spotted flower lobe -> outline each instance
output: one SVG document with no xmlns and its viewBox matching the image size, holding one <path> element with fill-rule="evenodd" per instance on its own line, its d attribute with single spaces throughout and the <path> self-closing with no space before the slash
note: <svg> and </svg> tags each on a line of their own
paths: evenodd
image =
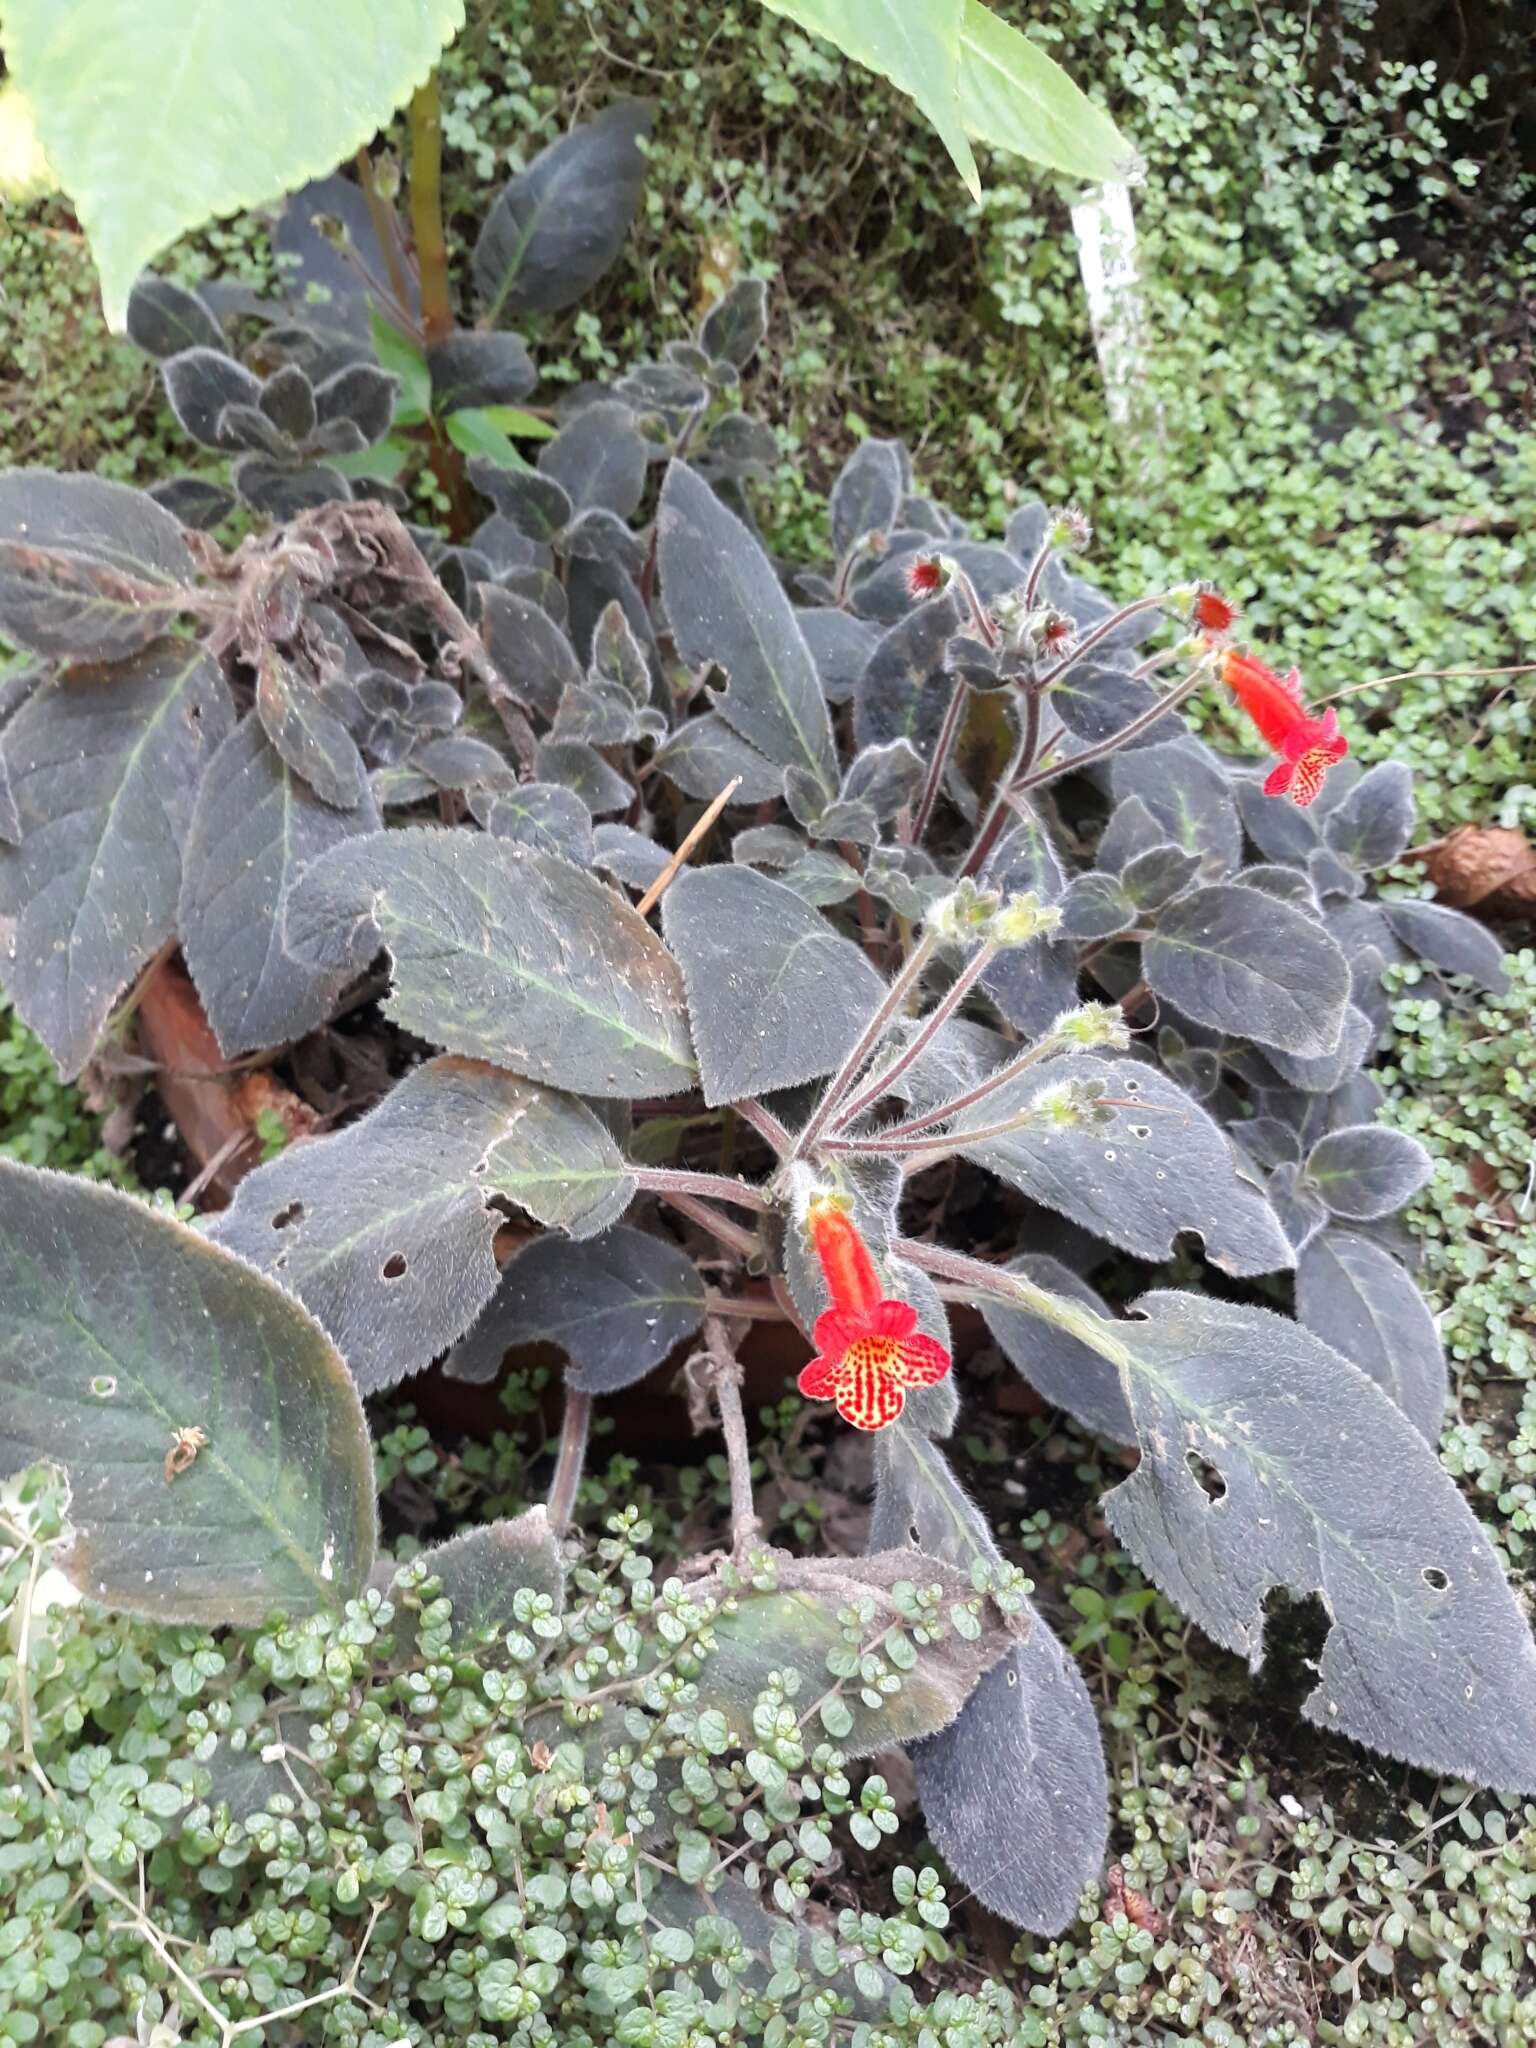
<svg viewBox="0 0 1536 2048">
<path fill-rule="evenodd" d="M 1319 795 L 1329 768 L 1348 753 L 1348 743 L 1339 729 L 1337 713 L 1331 706 L 1318 718 L 1308 712 L 1302 699 L 1299 671 L 1293 667 L 1283 677 L 1249 654 L 1228 647 L 1220 652 L 1217 671 L 1265 740 L 1281 758 L 1262 785 L 1265 795 L 1286 797 L 1303 809 Z"/>
<path fill-rule="evenodd" d="M 903 1411 L 907 1389 L 939 1383 L 951 1369 L 950 1355 L 939 1342 L 917 1331 L 918 1314 L 910 1304 L 883 1296 L 871 1257 L 851 1219 L 835 1201 L 813 1201 L 807 1224 L 833 1302 L 814 1325 L 817 1354 L 799 1374 L 799 1389 L 807 1398 L 832 1401 L 843 1418 L 856 1428 L 874 1432 L 894 1422 Z"/>
</svg>

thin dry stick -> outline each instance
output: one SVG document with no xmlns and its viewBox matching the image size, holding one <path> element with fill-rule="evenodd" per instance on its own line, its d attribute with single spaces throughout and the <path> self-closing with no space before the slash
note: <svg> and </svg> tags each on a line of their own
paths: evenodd
<svg viewBox="0 0 1536 2048">
<path fill-rule="evenodd" d="M 635 906 L 643 917 L 655 906 L 691 854 L 716 821 L 743 779 L 737 776 L 713 800 L 686 836 L 661 873 Z"/>
<path fill-rule="evenodd" d="M 1348 686 L 1317 701 L 1316 709 L 1372 689 L 1413 680 L 1430 679 L 1461 679 L 1515 677 L 1536 672 L 1536 662 L 1498 667 L 1476 667 L 1440 670 L 1426 669 L 1376 677 Z"/>
</svg>

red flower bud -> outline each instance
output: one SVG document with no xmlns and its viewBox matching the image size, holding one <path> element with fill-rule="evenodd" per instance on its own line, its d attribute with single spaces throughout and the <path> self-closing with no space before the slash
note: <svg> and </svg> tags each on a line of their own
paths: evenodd
<svg viewBox="0 0 1536 2048">
<path fill-rule="evenodd" d="M 927 596 L 942 590 L 948 580 L 942 559 L 936 555 L 915 555 L 907 566 L 905 579 L 908 591 L 914 596 Z"/>
<path fill-rule="evenodd" d="M 1211 588 L 1204 588 L 1197 591 L 1192 608 L 1193 623 L 1202 631 L 1215 635 L 1223 635 L 1231 629 L 1240 615 L 1240 607 Z"/>
</svg>

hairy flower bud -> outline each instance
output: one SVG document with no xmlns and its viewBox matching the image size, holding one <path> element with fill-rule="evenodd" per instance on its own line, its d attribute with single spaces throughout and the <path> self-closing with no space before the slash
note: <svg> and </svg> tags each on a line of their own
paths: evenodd
<svg viewBox="0 0 1536 2048">
<path fill-rule="evenodd" d="M 952 892 L 934 904 L 927 916 L 926 929 L 944 942 L 970 942 L 990 936 L 990 927 L 1000 907 L 1001 898 L 997 891 L 982 888 L 970 877 L 961 880 Z"/>
<path fill-rule="evenodd" d="M 1196 588 L 1189 609 L 1189 620 L 1201 633 L 1220 636 L 1229 632 L 1241 614 L 1239 605 L 1217 592 L 1212 585 L 1204 584 Z"/>
<path fill-rule="evenodd" d="M 1074 504 L 1053 511 L 1048 536 L 1051 547 L 1060 551 L 1083 551 L 1090 544 L 1093 532 L 1091 523 L 1081 508 Z"/>
<path fill-rule="evenodd" d="M 1107 1091 L 1104 1081 L 1077 1079 L 1049 1084 L 1037 1092 L 1030 1104 L 1033 1119 L 1060 1129 L 1076 1129 L 1111 1121 L 1115 1112 L 1103 1104 L 1101 1099 Z"/>
<path fill-rule="evenodd" d="M 938 593 L 947 587 L 955 572 L 955 564 L 939 554 L 918 554 L 913 557 L 906 568 L 905 579 L 908 591 L 912 596 L 924 597 Z"/>
<path fill-rule="evenodd" d="M 1089 1002 L 1064 1012 L 1055 1020 L 1051 1035 L 1082 1049 L 1100 1048 L 1123 1049 L 1129 1045 L 1130 1033 L 1123 1013 L 1118 1005 Z"/>
<path fill-rule="evenodd" d="M 994 917 L 987 935 L 995 945 L 1005 947 L 1018 946 L 1053 932 L 1061 925 L 1062 913 L 1058 908 L 1042 904 L 1037 893 L 1032 891 L 1011 896 L 1002 905 Z"/>
</svg>

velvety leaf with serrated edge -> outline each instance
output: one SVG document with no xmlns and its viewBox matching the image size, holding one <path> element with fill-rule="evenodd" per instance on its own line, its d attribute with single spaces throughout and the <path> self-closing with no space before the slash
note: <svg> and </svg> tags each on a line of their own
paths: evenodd
<svg viewBox="0 0 1536 2048">
<path fill-rule="evenodd" d="M 929 0 L 920 8 L 905 0 L 763 0 L 770 9 L 831 42 L 851 58 L 886 77 L 914 101 L 939 134 L 973 198 L 979 201 L 982 189 L 960 109 L 961 32 L 965 0 Z"/>
<path fill-rule="evenodd" d="M 678 967 L 651 929 L 612 888 L 564 860 L 477 834 L 413 827 L 353 840 L 307 870 L 288 902 L 284 942 L 301 958 L 323 968 L 364 942 L 389 949 L 395 974 L 385 1010 L 403 1027 L 453 1052 L 491 1061 L 529 1078 L 599 1098 L 681 1093 L 695 1081 Z"/>
<path fill-rule="evenodd" d="M 633 784 L 618 772 L 597 750 L 582 740 L 541 740 L 535 752 L 535 772 L 541 780 L 558 783 L 572 790 L 595 817 L 628 809 L 634 798 Z"/>
<path fill-rule="evenodd" d="M 59 475 L 43 470 L 0 470 L 0 638 L 46 657 L 117 659 L 147 644 L 172 625 L 194 575 L 194 562 L 176 518 L 132 487 L 87 475 Z"/>
<path fill-rule="evenodd" d="M 106 674 L 86 667 L 69 669 L 37 691 L 6 726 L 1 743 L 22 830 L 20 847 L 0 849 L 0 916 L 12 923 L 0 973 L 16 1011 L 47 1044 L 66 1079 L 80 1073 L 121 990 L 174 930 L 185 840 L 201 775 L 234 722 L 218 667 L 193 643 L 159 642 Z"/>
<path fill-rule="evenodd" d="M 477 292 L 491 320 L 563 310 L 585 295 L 619 254 L 642 194 L 646 162 L 637 143 L 649 132 L 654 110 L 649 102 L 624 99 L 556 140 L 504 186 L 486 218 L 473 252 L 472 267 Z"/>
<path fill-rule="evenodd" d="M 452 1602 L 451 1635 L 459 1649 L 478 1651 L 483 1662 L 498 1663 L 505 1657 L 504 1642 L 509 1632 L 523 1632 L 513 1607 L 518 1594 L 525 1590 L 548 1598 L 557 1617 L 564 1607 L 565 1575 L 559 1549 L 543 1505 L 536 1505 L 514 1519 L 503 1519 L 466 1529 L 444 1542 L 424 1549 L 414 1561 L 442 1583 L 438 1596 Z"/>
<path fill-rule="evenodd" d="M 226 433 L 221 424 L 226 407 L 256 407 L 262 383 L 253 372 L 227 352 L 222 343 L 213 347 L 194 346 L 171 357 L 162 365 L 161 382 L 178 425 L 200 445 L 214 450 L 253 445 L 233 433 Z"/>
<path fill-rule="evenodd" d="M 1381 1125 L 1357 1125 L 1333 1130 L 1318 1140 L 1305 1160 L 1305 1181 L 1334 1214 L 1354 1220 L 1374 1220 L 1395 1212 L 1426 1184 L 1433 1164 L 1425 1147 L 1406 1133 Z"/>
<path fill-rule="evenodd" d="M 500 1219 L 488 1205 L 500 1170 L 517 1179 L 525 1127 L 532 1132 L 537 1170 L 523 1182 L 523 1193 L 548 1192 L 552 1206 L 571 1200 L 557 1185 L 555 1154 L 569 1115 L 585 1164 L 602 1149 L 583 1119 L 602 1130 L 582 1105 L 551 1102 L 544 1091 L 482 1063 L 449 1057 L 432 1061 L 408 1074 L 366 1117 L 331 1137 L 291 1148 L 241 1181 L 232 1206 L 213 1224 L 214 1235 L 295 1291 L 337 1340 L 363 1392 L 373 1392 L 421 1369 L 465 1331 L 495 1291 L 499 1272 L 491 1248 Z M 614 1177 L 604 1179 L 602 1203 L 613 1200 Z"/>
<path fill-rule="evenodd" d="M 871 533 L 885 534 L 895 526 L 906 487 L 906 474 L 901 452 L 895 443 L 868 439 L 857 446 L 844 463 L 831 489 L 829 511 L 834 554 L 840 561 L 854 542 Z"/>
<path fill-rule="evenodd" d="M 1143 1457 L 1135 1473 L 1104 1500 L 1110 1525 L 1144 1570 L 1219 1644 L 1260 1664 L 1267 1599 L 1276 1584 L 1321 1596 L 1331 1625 L 1318 1665 L 1320 1682 L 1302 1706 L 1308 1720 L 1423 1768 L 1517 1793 L 1536 1790 L 1536 1646 L 1492 1550 L 1455 1484 L 1413 1425 L 1363 1372 L 1308 1332 L 1270 1311 L 1160 1291 L 1134 1304 L 1139 1321 L 1107 1324 L 1062 1301 L 1033 1307 L 1100 1350 L 1122 1370 Z M 1212 1467 L 1224 1491 L 1214 1500 L 1198 1471 Z"/>
<path fill-rule="evenodd" d="M 523 704 L 552 720 L 565 690 L 582 683 L 582 667 L 564 630 L 540 605 L 517 593 L 487 583 L 479 599 L 479 634 L 492 661 Z"/>
<path fill-rule="evenodd" d="M 692 1262 L 678 1248 L 647 1232 L 621 1224 L 580 1245 L 552 1235 L 537 1239 L 507 1265 L 496 1295 L 451 1362 L 454 1375 L 474 1382 L 494 1377 L 507 1348 L 547 1341 L 568 1357 L 567 1381 L 577 1391 L 599 1394 L 613 1393 L 642 1379 L 701 1326 L 705 1307 L 704 1284 Z"/>
<path fill-rule="evenodd" d="M 685 463 L 674 461 L 669 467 L 657 515 L 657 554 L 666 609 L 679 654 L 695 671 L 717 663 L 730 683 L 715 709 L 727 724 L 781 769 L 794 765 L 810 770 L 831 795 L 836 789 L 836 762 L 829 716 L 817 672 L 787 597 L 757 539 Z"/>
<path fill-rule="evenodd" d="M 1101 837 L 1096 855 L 1097 865 L 1103 870 L 1119 874 L 1133 859 L 1170 843 L 1164 828 L 1139 796 L 1129 796 L 1116 805 Z"/>
<path fill-rule="evenodd" d="M 962 620 L 961 607 L 954 592 L 948 589 L 900 619 L 882 636 L 857 684 L 854 695 L 854 732 L 858 748 L 905 738 L 926 758 L 935 742 L 954 688 L 961 686 L 944 671 L 948 645 Z"/>
<path fill-rule="evenodd" d="M 1219 877 L 1238 868 L 1241 855 L 1241 827 L 1226 777 L 1205 751 L 1183 741 L 1140 748 L 1114 756 L 1111 777 L 1117 803 L 1137 795 L 1176 845 L 1201 855 L 1207 874 Z"/>
<path fill-rule="evenodd" d="M 559 784 L 525 783 L 510 791 L 492 796 L 484 811 L 483 823 L 488 833 L 548 853 L 557 854 L 582 866 L 592 865 L 594 847 L 592 818 L 574 791 Z"/>
<path fill-rule="evenodd" d="M 739 776 L 741 780 L 732 802 L 744 804 L 771 801 L 782 795 L 784 771 L 771 763 L 715 713 L 707 713 L 682 724 L 654 757 L 655 765 L 688 796 L 710 800 Z"/>
<path fill-rule="evenodd" d="M 228 1058 L 296 1039 L 325 1021 L 341 989 L 369 964 L 369 949 L 359 946 L 322 972 L 296 960 L 281 945 L 283 905 L 302 868 L 351 836 L 380 829 L 377 808 L 366 791 L 354 810 L 345 813 L 320 802 L 274 751 L 257 718 L 247 717 L 221 744 L 202 777 L 187 839 L 177 924 L 186 960 L 222 1052 Z"/>
<path fill-rule="evenodd" d="M 966 1111 L 952 1125 L 959 1150 L 1030 1197 L 1135 1255 L 1154 1262 L 1168 1259 L 1180 1231 L 1199 1232 L 1207 1259 L 1224 1272 L 1246 1276 L 1291 1266 L 1287 1242 L 1262 1194 L 1238 1177 L 1230 1145 L 1216 1122 L 1160 1070 L 1141 1063 L 1078 1055 L 1047 1060 Z M 1110 1098 L 1135 1101 L 1139 1107 L 1118 1109 L 1111 1123 L 1067 1128 L 1045 1121 L 976 1145 L 963 1144 L 964 1129 L 994 1124 L 1028 1104 L 1042 1088 L 1070 1081 L 1103 1081 Z"/>
<path fill-rule="evenodd" d="M 840 1691 L 853 1725 L 837 1738 L 837 1749 L 853 1759 L 928 1736 L 951 1724 L 986 1673 L 1013 1648 L 1018 1636 L 991 1602 L 983 1600 L 975 1634 L 962 1635 L 946 1620 L 951 1612 L 977 1602 L 968 1571 L 905 1546 L 852 1558 L 808 1559 L 776 1555 L 774 1591 L 748 1586 L 733 1593 L 734 1612 L 720 1615 L 711 1626 L 716 1644 L 696 1679 L 699 1707 L 724 1714 L 733 1744 L 756 1747 L 752 1710 L 775 1670 L 795 1669 L 802 1675 L 801 1696 L 809 1702 L 829 1691 L 827 1655 L 844 1647 L 843 1610 L 861 1604 L 874 1610 L 861 1628 L 860 1641 L 872 1644 L 890 1629 L 904 1629 L 903 1609 L 892 1596 L 896 1587 L 939 1588 L 945 1634 L 922 1647 L 913 1668 L 903 1671 L 900 1689 L 872 1707 L 869 1693 L 853 1682 Z M 697 1592 L 706 1597 L 722 1598 L 727 1589 L 719 1580 L 705 1580 Z"/>
<path fill-rule="evenodd" d="M 563 486 L 554 478 L 532 470 L 506 469 L 485 458 L 477 458 L 468 463 L 471 481 L 521 534 L 536 542 L 552 542 L 571 519 L 575 510 Z"/>
<path fill-rule="evenodd" d="M 267 736 L 290 770 L 301 777 L 323 802 L 343 811 L 354 811 L 361 803 L 368 783 L 360 751 L 341 721 L 326 709 L 314 684 L 295 670 L 270 644 L 261 650 L 255 699 L 256 712 Z"/>
<path fill-rule="evenodd" d="M 561 484 L 577 513 L 602 507 L 624 520 L 634 515 L 643 495 L 648 466 L 647 445 L 639 433 L 630 407 L 616 401 L 601 401 L 584 407 L 538 454 L 539 473 Z"/>
<path fill-rule="evenodd" d="M 1194 1020 L 1224 1032 L 1309 1057 L 1327 1055 L 1339 1042 L 1350 992 L 1350 967 L 1340 948 L 1304 911 L 1237 883 L 1221 883 L 1192 891 L 1158 913 L 1156 928 L 1142 949 L 1143 973 L 1152 990 Z"/>
<path fill-rule="evenodd" d="M 1127 669 L 1110 660 L 1097 661 L 1091 657 L 1072 665 L 1063 679 L 1050 690 L 1048 704 L 1073 736 L 1085 744 L 1097 744 L 1129 726 L 1155 706 L 1159 694 L 1147 681 L 1133 677 Z M 1155 746 L 1166 743 L 1169 729 L 1154 724 L 1126 746 Z"/>
<path fill-rule="evenodd" d="M 1060 900 L 1061 930 L 1065 937 L 1078 941 L 1093 941 L 1108 938 L 1128 929 L 1136 923 L 1136 906 L 1113 876 L 1098 871 L 1075 876 Z"/>
<path fill-rule="evenodd" d="M 1326 846 L 1356 869 L 1368 872 L 1396 860 L 1411 841 L 1415 812 L 1412 771 L 1405 762 L 1389 760 L 1373 765 L 1324 819 L 1323 836 Z"/>
<path fill-rule="evenodd" d="M 984 1678 L 952 1726 L 912 1749 L 912 1759 L 926 1827 L 957 1876 L 984 1904 L 1016 1925 L 1049 1934 L 1058 1932 L 1075 1917 L 1082 1890 L 1101 1870 L 1108 1825 L 1106 1772 L 1095 1710 L 1075 1665 L 1036 1611 L 1026 1602 L 1028 1633 Z M 995 1560 L 998 1554 L 985 1520 L 964 1493 L 941 1451 L 898 1423 L 876 1440 L 877 1493 L 868 1541 L 872 1549 L 909 1542 L 968 1571 L 975 1559 Z"/>
<path fill-rule="evenodd" d="M 706 1104 L 713 1106 L 813 1079 L 834 1070 L 852 1048 L 885 994 L 885 983 L 862 952 L 782 883 L 743 867 L 683 871 L 662 899 L 665 936 L 682 968 Z"/>
<path fill-rule="evenodd" d="M 47 0 L 7 0 L 7 65 L 35 110 L 47 159 L 84 225 L 101 278 L 107 324 L 121 330 L 130 288 L 145 262 L 185 232 L 214 218 L 256 208 L 350 158 L 421 83 L 464 18 L 461 0 L 414 0 L 392 11 L 387 34 L 365 0 L 335 0 L 322 10 L 298 0 L 276 0 L 256 10 L 237 0 L 206 0 L 194 25 L 176 5 L 123 10 L 112 0 L 81 0 L 62 10 Z"/>
<path fill-rule="evenodd" d="M 828 702 L 837 705 L 850 700 L 880 635 L 871 625 L 831 606 L 797 609 L 795 616 L 815 664 Z"/>
<path fill-rule="evenodd" d="M 1446 1362 L 1435 1321 L 1410 1274 L 1381 1246 L 1365 1236 L 1328 1227 L 1310 1243 L 1297 1262 L 1296 1310 L 1301 1324 L 1333 1345 L 1388 1395 L 1432 1446 L 1438 1444 L 1448 1391 Z"/>
<path fill-rule="evenodd" d="M 982 0 L 965 0 L 961 22 L 958 91 L 961 118 L 967 133 L 974 139 L 1090 184 L 1128 181 L 1134 174 L 1138 156 L 1104 111 L 1090 100 L 1054 61 Z"/>
<path fill-rule="evenodd" d="M 287 1294 L 183 1224 L 123 1193 L 0 1161 L 0 1470 L 8 1474 L 45 1459 L 68 1474 L 74 1542 L 59 1562 L 74 1584 L 95 1600 L 160 1621 L 255 1626 L 276 1608 L 293 1617 L 340 1606 L 360 1590 L 373 1561 L 375 1533 L 373 1460 L 361 1406 L 343 1363 L 318 1324 Z M 180 1431 L 201 1431 L 182 1454 L 185 1469 L 167 1471 Z"/>
<path fill-rule="evenodd" d="M 1311 852 L 1319 845 L 1319 822 L 1314 815 L 1289 802 L 1264 795 L 1260 781 L 1239 777 L 1233 783 L 1244 830 L 1262 855 L 1269 861 L 1304 866 Z"/>
<path fill-rule="evenodd" d="M 990 1334 L 1009 1361 L 1039 1394 L 1115 1444 L 1132 1445 L 1137 1438 L 1118 1371 L 1105 1358 L 1075 1337 L 1000 1301 L 986 1300 L 980 1304 Z M 1107 1320 L 1108 1312 L 1094 1289 L 1058 1260 L 1044 1254 L 1029 1254 L 1013 1260 L 1008 1268 L 1055 1294 L 1072 1298 Z"/>
<path fill-rule="evenodd" d="M 1510 986 L 1500 943 L 1485 927 L 1466 914 L 1439 903 L 1389 899 L 1380 905 L 1394 936 L 1421 958 L 1445 973 L 1463 975 L 1498 995 Z"/>
</svg>

